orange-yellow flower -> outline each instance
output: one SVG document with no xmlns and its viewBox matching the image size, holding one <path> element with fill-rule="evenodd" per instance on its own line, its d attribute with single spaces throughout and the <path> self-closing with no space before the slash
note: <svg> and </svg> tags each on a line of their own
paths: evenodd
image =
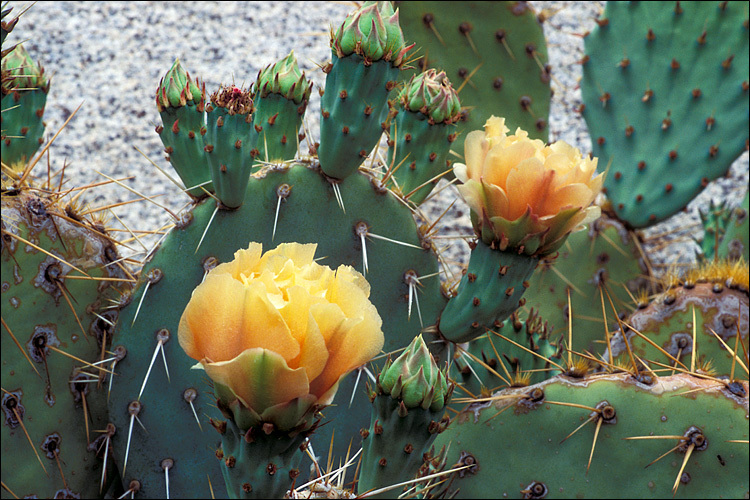
<svg viewBox="0 0 750 500">
<path fill-rule="evenodd" d="M 240 420 L 241 429 L 260 422 L 272 422 L 282 429 L 294 428 L 311 407 L 331 403 L 341 378 L 351 370 L 367 362 L 380 351 L 384 342 L 381 317 L 369 300 L 370 287 L 362 275 L 349 266 L 340 266 L 336 271 L 313 262 L 316 244 L 284 244 L 264 254 L 260 243 L 251 243 L 248 249 L 236 251 L 234 261 L 217 266 L 194 291 L 179 323 L 179 343 L 189 356 L 199 361 L 214 384 L 218 399 Z"/>
<path fill-rule="evenodd" d="M 508 248 L 530 255 L 543 255 L 553 252 L 563 244 L 568 234 L 600 216 L 600 208 L 592 203 L 601 189 L 603 174 L 596 175 L 597 159 L 582 158 L 579 150 L 562 141 L 547 146 L 540 140 L 533 140 L 519 127 L 514 135 L 509 135 L 503 118 L 493 117 L 487 120 L 484 131 L 472 131 L 465 139 L 465 164 L 454 164 L 454 174 L 464 184 L 457 187 L 460 193 L 472 210 L 472 221 L 475 229 L 485 243 L 494 245 L 502 250 Z"/>
</svg>

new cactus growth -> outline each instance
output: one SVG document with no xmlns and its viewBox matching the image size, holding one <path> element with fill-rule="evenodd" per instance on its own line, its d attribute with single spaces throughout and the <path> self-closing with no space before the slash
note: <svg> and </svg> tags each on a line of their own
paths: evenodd
<svg viewBox="0 0 750 500">
<path fill-rule="evenodd" d="M 293 160 L 299 147 L 299 132 L 312 89 L 312 82 L 305 79 L 304 73 L 300 72 L 294 53 L 292 51 L 287 57 L 263 69 L 259 74 L 253 90 L 255 107 L 254 118 L 254 126 L 259 135 L 257 144 L 258 160 L 268 162 Z"/>
<path fill-rule="evenodd" d="M 156 92 L 156 103 L 163 125 L 156 128 L 164 145 L 167 158 L 182 180 L 189 195 L 199 199 L 214 191 L 204 147 L 204 136 L 207 130 L 204 114 L 206 101 L 205 85 L 191 79 L 189 74 L 181 66 L 179 60 L 175 60 L 172 67 L 162 79 Z"/>
<path fill-rule="evenodd" d="M 398 74 L 411 47 L 406 45 L 398 20 L 398 11 L 394 11 L 389 1 L 367 2 L 349 16 L 331 37 L 332 63 L 327 68 L 326 89 L 321 101 L 321 135 L 318 155 L 323 172 L 330 177 L 341 180 L 355 172 L 377 143 L 386 127 L 388 93 L 395 87 Z"/>
<path fill-rule="evenodd" d="M 245 192 L 250 176 L 252 166 L 259 153 L 255 146 L 258 139 L 258 132 L 253 125 L 253 116 L 254 106 L 250 91 L 243 90 L 233 85 L 224 86 L 211 95 L 211 104 L 207 106 L 207 128 L 204 151 L 206 152 L 210 171 L 216 196 L 226 208 L 237 208 L 243 203 Z"/>
<path fill-rule="evenodd" d="M 454 387 L 448 383 L 447 370 L 438 367 L 420 334 L 409 345 L 400 356 L 393 361 L 387 361 L 378 377 L 375 390 L 370 394 L 373 410 L 369 429 L 363 429 L 363 456 L 358 488 L 360 494 L 412 479 L 422 465 L 423 457 L 439 433 L 445 430 L 449 419 L 442 417 L 446 406 L 449 402 Z M 397 498 L 402 490 L 398 488 L 375 496 L 373 498 Z"/>
<path fill-rule="evenodd" d="M 42 144 L 45 125 L 42 119 L 50 84 L 42 66 L 34 62 L 23 46 L 19 44 L 2 59 L 0 75 L 0 89 L 2 93 L 2 133 L 0 137 L 2 144 L 2 162 L 8 166 L 18 163 L 26 164 Z"/>
<path fill-rule="evenodd" d="M 450 147 L 456 136 L 455 122 L 459 119 L 461 106 L 457 94 L 444 73 L 430 69 L 412 78 L 400 93 L 396 105 L 398 113 L 390 128 L 388 158 L 390 164 L 388 173 L 402 194 L 415 204 L 421 204 L 430 193 L 442 175 L 450 171 L 448 156 Z"/>
</svg>

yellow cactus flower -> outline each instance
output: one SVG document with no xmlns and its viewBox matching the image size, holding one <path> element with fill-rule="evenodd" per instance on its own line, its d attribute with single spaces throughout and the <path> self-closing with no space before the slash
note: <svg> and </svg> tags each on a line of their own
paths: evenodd
<svg viewBox="0 0 750 500">
<path fill-rule="evenodd" d="M 236 251 L 234 261 L 219 265 L 208 273 L 203 283 L 195 289 L 179 323 L 179 343 L 189 356 L 198 360 L 213 381 L 220 408 L 230 412 L 242 430 L 261 422 L 271 422 L 281 429 L 290 429 L 297 426 L 313 407 L 330 404 L 342 377 L 353 369 L 367 362 L 381 350 L 384 342 L 381 318 L 369 299 L 370 287 L 364 277 L 350 266 L 340 266 L 336 271 L 312 261 L 317 244 L 284 244 L 264 254 L 260 243 L 250 243 L 249 249 Z"/>
<path fill-rule="evenodd" d="M 563 244 L 567 235 L 600 216 L 600 208 L 592 203 L 601 189 L 604 174 L 596 175 L 597 159 L 582 158 L 579 150 L 562 141 L 547 146 L 540 140 L 533 140 L 519 127 L 514 135 L 509 135 L 504 118 L 493 117 L 487 120 L 484 131 L 472 131 L 465 139 L 465 164 L 454 164 L 454 173 L 463 184 L 458 187 L 460 194 L 472 210 L 471 218 L 475 229 L 484 242 L 502 250 L 511 249 L 523 254 L 539 256 L 554 252 Z"/>
</svg>

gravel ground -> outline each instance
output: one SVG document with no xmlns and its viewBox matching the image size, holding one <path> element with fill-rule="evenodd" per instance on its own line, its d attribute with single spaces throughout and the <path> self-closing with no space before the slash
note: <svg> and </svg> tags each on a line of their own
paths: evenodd
<svg viewBox="0 0 750 500">
<path fill-rule="evenodd" d="M 151 165 L 151 161 L 171 172 L 162 154 L 163 147 L 154 129 L 160 118 L 153 103 L 154 88 L 177 56 L 192 75 L 204 78 L 209 89 L 231 81 L 239 84 L 252 82 L 261 68 L 294 50 L 303 71 L 318 85 L 324 85 L 324 76 L 317 66 L 330 58 L 327 33 L 331 23 L 339 23 L 354 6 L 350 3 L 294 2 L 38 2 L 25 13 L 9 41 L 23 40 L 32 57 L 40 59 L 53 77 L 45 116 L 48 134 L 53 135 L 78 106 L 82 107 L 50 148 L 53 171 L 66 163 L 66 180 L 69 187 L 103 181 L 102 173 L 115 178 L 133 177 L 123 184 L 175 212 L 184 206 L 188 198 Z M 531 2 L 548 17 L 545 28 L 553 71 L 554 98 L 549 122 L 552 140 L 563 139 L 586 153 L 591 147 L 585 123 L 574 110 L 580 102 L 580 60 L 584 51 L 581 34 L 593 28 L 596 15 L 603 9 L 603 2 Z M 692 245 L 686 243 L 686 234 L 700 234 L 698 211 L 712 200 L 739 204 L 748 185 L 748 155 L 746 151 L 732 168 L 728 177 L 715 181 L 682 213 L 646 232 L 654 241 L 652 248 L 662 245 L 661 234 L 670 233 L 675 243 L 659 251 L 656 258 L 663 263 L 692 260 Z M 139 202 L 115 209 L 117 216 L 132 230 L 146 230 L 162 227 L 171 220 L 163 208 L 149 202 Z M 89 193 L 86 201 L 95 207 L 138 198 L 133 193 L 115 185 Z M 466 211 L 459 203 L 441 222 L 445 234 L 471 234 Z M 434 218 L 457 196 L 451 187 L 427 207 Z M 318 129 L 319 102 L 315 93 L 306 118 L 310 131 Z M 449 252 L 449 258 L 466 261 L 466 245 L 456 241 Z M 9 2 L 19 12 L 28 3 Z M 120 226 L 112 216 L 110 225 Z"/>
</svg>

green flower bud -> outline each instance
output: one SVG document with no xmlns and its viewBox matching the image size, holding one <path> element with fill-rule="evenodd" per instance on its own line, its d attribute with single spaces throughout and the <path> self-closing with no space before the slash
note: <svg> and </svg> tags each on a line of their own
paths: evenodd
<svg viewBox="0 0 750 500">
<path fill-rule="evenodd" d="M 300 104 L 304 101 L 309 100 L 312 88 L 312 82 L 305 79 L 305 75 L 300 70 L 296 59 L 292 50 L 288 56 L 272 65 L 268 66 L 259 73 L 254 90 L 254 94 L 264 97 L 271 93 L 279 94 L 296 103 L 294 104 Z"/>
<path fill-rule="evenodd" d="M 331 41 L 332 46 L 339 58 L 356 53 L 363 57 L 369 63 L 379 60 L 390 61 L 394 67 L 402 66 L 405 54 L 412 48 L 413 44 L 407 47 L 399 23 L 398 11 L 394 11 L 390 1 L 367 1 L 359 9 L 349 14 L 337 31 Z"/>
<path fill-rule="evenodd" d="M 46 92 L 49 90 L 49 82 L 44 73 L 44 69 L 40 64 L 36 64 L 22 45 L 19 44 L 2 59 L 2 86 L 1 84 L 3 94 L 7 94 L 19 90 L 31 90 L 39 88 Z"/>
<path fill-rule="evenodd" d="M 198 105 L 204 101 L 205 97 L 205 92 L 201 90 L 197 83 L 193 81 L 188 73 L 182 68 L 178 59 L 176 59 L 171 68 L 162 79 L 157 90 L 156 99 L 157 107 L 160 112 L 167 108 L 172 107 L 174 108 L 189 105 Z"/>
<path fill-rule="evenodd" d="M 379 376 L 378 383 L 383 392 L 389 394 L 395 399 L 401 399 L 407 408 L 415 408 L 420 407 L 434 411 L 438 411 L 445 405 L 449 392 L 449 388 L 445 373 L 438 368 L 421 335 L 418 335 L 399 357 L 393 362 L 387 362 Z"/>
<path fill-rule="evenodd" d="M 429 117 L 432 123 L 453 123 L 459 119 L 461 106 L 458 96 L 444 72 L 438 72 L 432 68 L 413 77 L 401 92 L 400 97 L 404 107 L 413 112 L 421 112 Z"/>
</svg>

